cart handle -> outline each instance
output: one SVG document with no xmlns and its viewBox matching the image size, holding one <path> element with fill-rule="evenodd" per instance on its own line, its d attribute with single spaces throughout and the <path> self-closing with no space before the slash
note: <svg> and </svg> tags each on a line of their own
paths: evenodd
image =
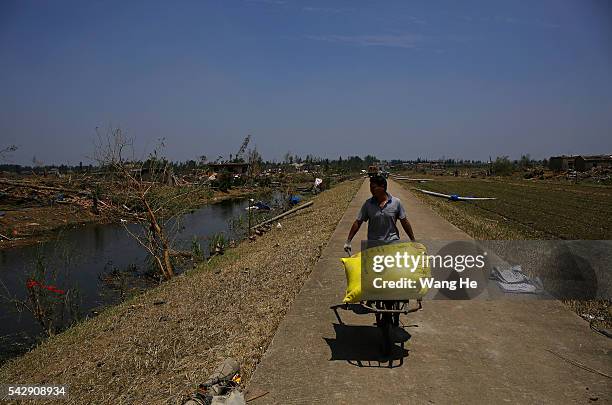
<svg viewBox="0 0 612 405">
<path fill-rule="evenodd" d="M 406 314 L 418 311 L 422 309 L 422 304 L 421 300 L 417 300 L 418 306 L 414 308 L 398 310 L 386 309 L 379 309 L 366 304 L 364 302 L 356 303 L 346 303 L 338 304 L 330 306 L 330 310 L 331 309 L 335 311 L 339 308 L 345 309 L 345 310 L 349 309 L 349 305 L 357 305 L 368 310 L 371 313 L 399 313 Z"/>
<path fill-rule="evenodd" d="M 364 303 L 360 303 L 361 306 L 373 312 L 380 313 L 401 313 L 406 314 L 410 313 L 415 312 L 422 309 L 422 304 L 421 300 L 417 300 L 418 304 L 418 306 L 414 308 L 398 310 L 388 309 L 381 309 L 375 308 Z"/>
</svg>

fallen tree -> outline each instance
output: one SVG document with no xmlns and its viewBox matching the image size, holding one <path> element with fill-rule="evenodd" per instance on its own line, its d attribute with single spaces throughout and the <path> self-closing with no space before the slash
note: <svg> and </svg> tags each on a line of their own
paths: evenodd
<svg viewBox="0 0 612 405">
<path fill-rule="evenodd" d="M 19 181 L 15 181 L 0 179 L 0 184 L 9 186 L 16 187 L 28 188 L 40 191 L 54 191 L 61 192 L 69 194 L 74 194 L 78 195 L 91 196 L 91 192 L 80 190 L 76 190 L 59 187 L 47 186 L 35 184 L 29 182 Z"/>
<path fill-rule="evenodd" d="M 170 163 L 160 152 L 165 146 L 163 142 L 145 159 L 135 160 L 133 150 L 133 141 L 125 136 L 121 129 L 113 129 L 104 136 L 98 135 L 98 143 L 95 156 L 103 171 L 107 173 L 110 181 L 122 185 L 121 193 L 115 197 L 124 200 L 116 204 L 140 226 L 137 231 L 126 222 L 122 222 L 126 232 L 136 240 L 150 255 L 161 276 L 165 279 L 171 279 L 175 273 L 172 257 L 176 257 L 178 251 L 173 247 L 178 231 L 181 217 L 191 207 L 190 200 L 193 193 L 200 189 L 197 185 L 180 188 L 175 187 L 173 183 L 174 177 Z M 125 156 L 131 152 L 131 159 Z"/>
<path fill-rule="evenodd" d="M 311 206 L 313 204 L 313 200 L 303 204 L 287 211 L 274 217 L 252 227 L 252 229 L 256 229 L 261 227 L 278 220 L 286 216 L 304 208 Z"/>
</svg>

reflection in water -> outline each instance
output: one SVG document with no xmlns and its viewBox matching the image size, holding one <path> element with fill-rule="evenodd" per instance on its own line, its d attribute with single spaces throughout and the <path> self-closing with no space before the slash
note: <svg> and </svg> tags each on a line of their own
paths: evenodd
<svg viewBox="0 0 612 405">
<path fill-rule="evenodd" d="M 37 259 L 43 260 L 49 271 L 57 274 L 55 282 L 61 289 L 75 288 L 80 296 L 80 316 L 87 316 L 94 310 L 120 301 L 124 291 L 107 291 L 102 288 L 104 276 L 114 269 L 124 271 L 137 269 L 142 273 L 146 268 L 146 255 L 144 249 L 128 235 L 120 224 L 92 224 L 62 232 L 56 240 L 49 241 L 38 245 L 0 251 L 0 344 L 0 362 L 22 351 L 32 344 L 32 336 L 41 336 L 42 330 L 30 313 L 16 311 L 14 306 L 5 301 L 8 296 L 23 300 L 27 297 L 26 282 L 33 269 Z M 194 238 L 200 241 L 205 254 L 208 254 L 208 238 L 221 232 L 229 239 L 236 239 L 236 234 L 229 225 L 230 219 L 246 215 L 245 209 L 248 205 L 248 199 L 222 201 L 217 204 L 206 206 L 184 217 L 177 240 L 178 248 L 189 249 Z M 282 196 L 276 193 L 269 198 L 278 204 Z M 139 232 L 139 225 L 130 225 L 133 231 Z"/>
</svg>

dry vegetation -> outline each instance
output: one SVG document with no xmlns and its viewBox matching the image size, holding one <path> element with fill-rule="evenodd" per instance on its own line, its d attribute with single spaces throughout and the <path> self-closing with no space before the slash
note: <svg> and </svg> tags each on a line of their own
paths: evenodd
<svg viewBox="0 0 612 405">
<path fill-rule="evenodd" d="M 15 383 L 61 383 L 70 385 L 70 399 L 64 403 L 94 404 L 157 403 L 180 403 L 183 396 L 193 391 L 197 384 L 205 380 L 223 358 L 231 356 L 239 360 L 242 366 L 243 384 L 247 382 L 270 342 L 279 324 L 310 272 L 361 181 L 348 181 L 314 197 L 314 205 L 283 220 L 281 228 L 275 228 L 253 242 L 243 242 L 236 248 L 191 272 L 174 278 L 161 286 L 116 307 L 110 308 L 97 317 L 52 338 L 21 358 L 9 362 L 0 369 L 0 381 Z"/>
<path fill-rule="evenodd" d="M 480 179 L 445 177 L 433 177 L 433 181 L 418 184 L 402 182 L 406 188 L 417 188 L 449 194 L 457 194 L 463 196 L 497 197 L 497 200 L 453 203 L 441 198 L 429 196 L 415 191 L 416 196 L 427 203 L 446 219 L 476 239 L 487 240 L 555 239 L 576 240 L 612 240 L 612 187 L 608 186 L 529 181 L 525 180 Z M 612 307 L 610 300 L 580 301 L 564 301 L 564 303 L 581 316 L 587 314 L 595 318 L 589 320 L 594 327 L 612 328 Z"/>
<path fill-rule="evenodd" d="M 60 230 L 90 223 L 105 223 L 118 222 L 120 218 L 132 219 L 130 214 L 119 208 L 124 202 L 124 185 L 101 179 L 92 179 L 87 173 L 63 178 L 34 176 L 8 180 L 0 177 L 0 239 L 0 249 L 6 249 L 33 244 L 52 239 Z M 246 196 L 261 190 L 248 187 L 240 187 L 223 192 L 218 190 L 202 189 L 197 193 L 191 193 L 190 206 L 185 208 L 195 209 L 209 203 L 214 203 L 228 199 Z M 98 212 L 94 214 L 92 198 L 86 194 L 97 187 L 103 190 L 99 203 Z M 161 190 L 169 196 L 175 195 L 184 191 L 182 186 L 173 187 L 160 186 Z M 62 195 L 62 199 L 57 201 L 57 195 Z"/>
<path fill-rule="evenodd" d="M 562 239 L 573 240 L 582 239 L 599 240 L 612 239 L 612 187 L 606 186 L 588 185 L 520 180 L 495 180 L 456 178 L 441 178 L 415 186 L 419 188 L 449 194 L 457 194 L 463 196 L 497 197 L 497 200 L 472 202 L 468 204 L 448 204 L 446 200 L 419 194 L 425 201 L 431 204 L 453 223 L 463 229 L 475 238 L 484 239 Z"/>
</svg>

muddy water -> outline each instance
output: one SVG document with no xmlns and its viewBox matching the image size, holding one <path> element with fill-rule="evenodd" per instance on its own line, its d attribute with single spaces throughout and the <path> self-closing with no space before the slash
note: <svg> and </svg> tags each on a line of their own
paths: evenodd
<svg viewBox="0 0 612 405">
<path fill-rule="evenodd" d="M 121 224 L 91 224 L 61 232 L 55 239 L 38 245 L 0 251 L 0 362 L 21 353 L 43 336 L 42 329 L 28 310 L 19 311 L 6 300 L 10 297 L 24 300 L 27 296 L 26 282 L 38 263 L 42 263 L 46 269 L 47 285 L 77 292 L 72 301 L 78 304 L 77 312 L 80 318 L 92 316 L 103 307 L 116 303 L 133 293 L 156 285 L 154 278 L 142 276 L 150 269 L 145 251 L 126 231 Z M 197 240 L 206 254 L 210 236 L 221 233 L 228 239 L 240 238 L 230 223 L 241 217 L 247 219 L 248 199 L 225 201 L 204 207 L 184 217 L 177 237 L 178 245 L 189 250 L 193 239 Z M 264 196 L 263 200 L 277 207 L 281 204 L 281 195 L 276 193 Z M 110 285 L 108 275 L 114 270 L 123 276 L 111 278 Z M 139 225 L 128 225 L 129 229 L 138 233 Z M 72 318 L 66 310 L 66 323 Z"/>
</svg>

